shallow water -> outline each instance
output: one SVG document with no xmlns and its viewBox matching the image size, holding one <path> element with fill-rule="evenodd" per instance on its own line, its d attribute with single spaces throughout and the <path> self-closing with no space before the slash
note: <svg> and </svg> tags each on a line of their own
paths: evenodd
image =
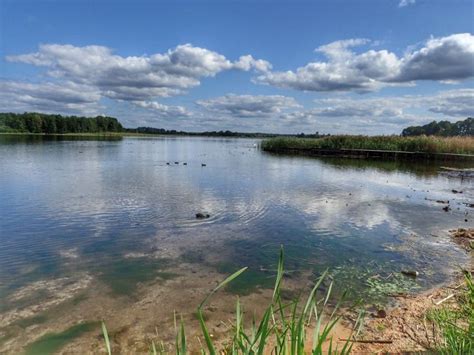
<svg viewBox="0 0 474 355">
<path fill-rule="evenodd" d="M 89 299 L 103 299 L 105 303 L 124 302 L 129 306 L 144 299 L 143 285 L 166 292 L 169 283 L 198 275 L 227 274 L 247 265 L 250 270 L 228 287 L 227 292 L 251 295 L 261 289 L 271 287 L 280 244 L 284 246 L 288 278 L 303 285 L 317 277 L 326 267 L 342 288 L 350 287 L 353 297 L 363 297 L 369 302 L 383 302 L 387 293 L 421 290 L 447 280 L 452 270 L 468 261 L 465 253 L 451 242 L 446 233 L 448 229 L 474 226 L 474 210 L 465 204 L 474 202 L 474 181 L 454 179 L 438 175 L 438 165 L 278 156 L 260 152 L 257 141 L 248 139 L 176 138 L 127 138 L 111 140 L 0 136 L 0 310 L 3 314 L 0 330 L 0 351 L 2 342 L 9 346 L 24 332 L 39 335 L 29 328 L 32 324 L 53 323 Z M 417 281 L 399 275 L 402 269 L 417 269 L 421 274 Z M 115 314 L 109 309 L 105 315 L 91 312 L 95 317 L 80 320 L 89 323 Z M 436 200 L 449 200 L 452 209 L 446 213 Z M 210 219 L 196 220 L 196 212 L 210 213 Z M 209 278 L 202 277 L 202 287 L 209 289 Z M 452 189 L 461 190 L 463 194 L 453 194 Z"/>
</svg>

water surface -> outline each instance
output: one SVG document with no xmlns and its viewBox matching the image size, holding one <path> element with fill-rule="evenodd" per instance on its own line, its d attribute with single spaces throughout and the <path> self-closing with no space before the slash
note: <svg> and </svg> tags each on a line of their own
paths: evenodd
<svg viewBox="0 0 474 355">
<path fill-rule="evenodd" d="M 260 152 L 257 141 L 248 139 L 185 138 L 128 138 L 109 140 L 60 138 L 0 136 L 0 312 L 4 313 L 0 326 L 0 349 L 16 349 L 15 340 L 26 334 L 37 340 L 41 326 L 60 332 L 79 324 L 119 316 L 117 307 L 143 307 L 146 297 L 165 297 L 177 283 L 194 285 L 180 292 L 191 308 L 199 303 L 197 289 L 209 290 L 220 277 L 247 265 L 250 269 L 227 289 L 226 295 L 239 294 L 250 297 L 272 286 L 275 266 L 280 246 L 285 247 L 288 282 L 305 286 L 328 268 L 332 278 L 351 289 L 353 298 L 362 297 L 369 302 L 384 302 L 388 293 L 422 290 L 448 279 L 453 269 L 468 262 L 465 253 L 447 238 L 448 229 L 473 226 L 474 210 L 465 204 L 474 200 L 474 182 L 438 175 L 438 165 L 278 156 Z M 136 310 L 116 322 L 129 324 L 147 318 Z M 421 275 L 416 281 L 399 275 L 402 269 L 418 270 Z M 450 200 L 451 211 L 445 212 L 438 200 Z M 210 213 L 210 219 L 195 220 L 196 212 Z M 173 312 L 164 305 L 157 305 L 156 311 Z"/>
</svg>

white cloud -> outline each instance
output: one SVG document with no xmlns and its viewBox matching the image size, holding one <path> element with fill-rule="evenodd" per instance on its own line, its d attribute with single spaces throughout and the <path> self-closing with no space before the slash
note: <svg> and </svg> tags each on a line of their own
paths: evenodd
<svg viewBox="0 0 474 355">
<path fill-rule="evenodd" d="M 115 99 L 135 101 L 140 100 L 147 100 L 158 97 L 165 97 L 180 94 L 191 88 L 198 86 L 202 78 L 214 76 L 222 71 L 234 69 L 247 71 L 253 69 L 257 71 L 266 71 L 272 67 L 268 62 L 255 59 L 249 55 L 240 57 L 238 61 L 232 62 L 219 53 L 203 48 L 193 46 L 189 44 L 180 45 L 163 53 L 154 54 L 149 56 L 132 56 L 124 57 L 114 54 L 111 49 L 101 46 L 93 46 L 78 47 L 70 45 L 46 44 L 40 46 L 38 52 L 7 57 L 8 61 L 25 63 L 48 68 L 48 74 L 52 77 L 65 79 L 80 84 L 85 84 L 96 87 L 101 92 L 103 96 Z"/>
<path fill-rule="evenodd" d="M 461 117 L 474 117 L 474 89 L 462 89 L 460 90 L 451 90 L 443 92 L 434 97 L 430 100 L 429 109 L 430 112 L 442 114 L 446 116 L 463 118 Z"/>
<path fill-rule="evenodd" d="M 334 98 L 314 100 L 315 107 L 305 110 L 299 110 L 281 114 L 280 118 L 283 124 L 289 127 L 299 127 L 321 132 L 326 131 L 333 133 L 358 133 L 363 134 L 386 133 L 400 133 L 401 129 L 409 125 L 423 124 L 436 119 L 458 120 L 474 115 L 474 89 L 460 89 L 444 91 L 431 95 L 415 95 L 395 97 L 383 97 L 355 99 L 351 98 Z"/>
<path fill-rule="evenodd" d="M 251 55 L 240 56 L 239 60 L 234 63 L 234 67 L 241 70 L 248 71 L 252 69 L 262 72 L 267 72 L 272 69 L 272 65 L 267 61 L 263 60 L 258 60 L 254 59 Z"/>
<path fill-rule="evenodd" d="M 201 107 L 212 113 L 216 113 L 220 115 L 224 115 L 236 117 L 267 117 L 274 116 L 287 109 L 300 107 L 294 98 L 278 95 L 242 95 L 228 94 L 228 95 L 206 100 L 200 100 L 195 102 Z"/>
<path fill-rule="evenodd" d="M 322 92 L 337 91 L 350 91 L 363 92 L 376 91 L 382 87 L 391 85 L 410 84 L 418 80 L 447 81 L 458 81 L 474 77 L 474 36 L 468 33 L 462 33 L 445 37 L 429 39 L 422 48 L 406 53 L 402 58 L 386 50 L 370 50 L 360 53 L 355 52 L 350 48 L 367 44 L 368 39 L 352 39 L 333 42 L 317 48 L 317 52 L 323 53 L 327 60 L 312 62 L 293 71 L 270 71 L 262 73 L 254 81 L 283 88 L 288 88 L 305 91 L 318 91 Z"/>
<path fill-rule="evenodd" d="M 181 106 L 175 106 L 165 105 L 155 101 L 138 101 L 136 102 L 132 102 L 136 105 L 143 108 L 150 109 L 153 113 L 153 115 L 157 118 L 171 119 L 175 119 L 186 117 L 191 117 L 193 112 L 188 111 L 185 107 Z"/>
<path fill-rule="evenodd" d="M 454 81 L 466 79 L 474 76 L 474 36 L 468 33 L 462 33 L 440 38 L 432 38 L 426 42 L 425 46 L 420 49 L 405 55 L 401 62 L 401 69 L 399 75 L 393 78 L 393 81 L 403 82 L 419 80 L 441 80 Z"/>
<path fill-rule="evenodd" d="M 411 6 L 409 5 L 414 5 L 416 2 L 416 0 L 400 0 L 399 5 L 397 5 L 401 8 L 402 7 Z"/>
<path fill-rule="evenodd" d="M 100 95 L 99 91 L 92 87 L 86 85 L 74 83 L 69 81 L 58 83 L 47 82 L 45 83 L 33 83 L 10 81 L 0 81 L 0 111 L 33 111 L 55 113 L 95 115 L 99 113 L 102 108 L 99 104 Z"/>
</svg>

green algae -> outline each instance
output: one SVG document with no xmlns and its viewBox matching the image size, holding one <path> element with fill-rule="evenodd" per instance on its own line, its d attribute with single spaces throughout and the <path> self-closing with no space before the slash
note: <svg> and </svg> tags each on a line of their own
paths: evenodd
<svg viewBox="0 0 474 355">
<path fill-rule="evenodd" d="M 85 322 L 73 326 L 60 333 L 49 333 L 43 336 L 37 340 L 30 344 L 25 348 L 25 355 L 43 355 L 54 354 L 66 345 L 73 340 L 86 333 L 98 328 L 100 322 Z"/>
</svg>

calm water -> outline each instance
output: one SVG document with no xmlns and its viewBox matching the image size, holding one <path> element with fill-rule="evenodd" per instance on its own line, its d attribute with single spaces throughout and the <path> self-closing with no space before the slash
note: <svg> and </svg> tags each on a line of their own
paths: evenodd
<svg viewBox="0 0 474 355">
<path fill-rule="evenodd" d="M 66 290 L 69 284 L 75 285 L 75 274 L 90 281 L 78 288 L 85 292 L 91 287 L 112 299 L 125 297 L 132 303 L 140 300 L 140 287 L 158 282 L 166 291 L 167 280 L 178 278 L 184 264 L 193 272 L 204 270 L 226 274 L 242 266 L 250 266 L 249 271 L 228 288 L 229 292 L 247 295 L 270 286 L 280 245 L 284 246 L 289 279 L 311 281 L 327 267 L 335 279 L 351 286 L 354 295 L 381 300 L 380 288 L 386 293 L 422 289 L 446 280 L 452 269 L 467 262 L 466 254 L 450 242 L 446 233 L 450 228 L 474 226 L 474 210 L 463 203 L 474 201 L 474 182 L 438 176 L 438 166 L 276 156 L 261 152 L 257 147 L 258 141 L 242 139 L 172 138 L 128 138 L 113 140 L 56 140 L 37 137 L 0 137 L 0 311 L 8 315 L 0 326 L 6 340 L 22 333 L 4 330 L 23 320 L 40 316 L 41 311 L 17 315 L 32 305 L 50 300 L 47 287 Z M 401 269 L 416 269 L 422 274 L 416 281 L 398 275 Z M 452 210 L 445 213 L 437 200 L 449 200 Z M 211 217 L 205 220 L 195 220 L 196 212 L 208 212 Z M 60 307 L 61 300 L 41 310 Z M 463 194 L 454 194 L 451 189 L 462 190 Z M 39 281 L 54 282 L 46 287 Z M 36 292 L 28 295 L 29 286 Z M 27 330 L 32 321 L 21 327 Z"/>
</svg>

